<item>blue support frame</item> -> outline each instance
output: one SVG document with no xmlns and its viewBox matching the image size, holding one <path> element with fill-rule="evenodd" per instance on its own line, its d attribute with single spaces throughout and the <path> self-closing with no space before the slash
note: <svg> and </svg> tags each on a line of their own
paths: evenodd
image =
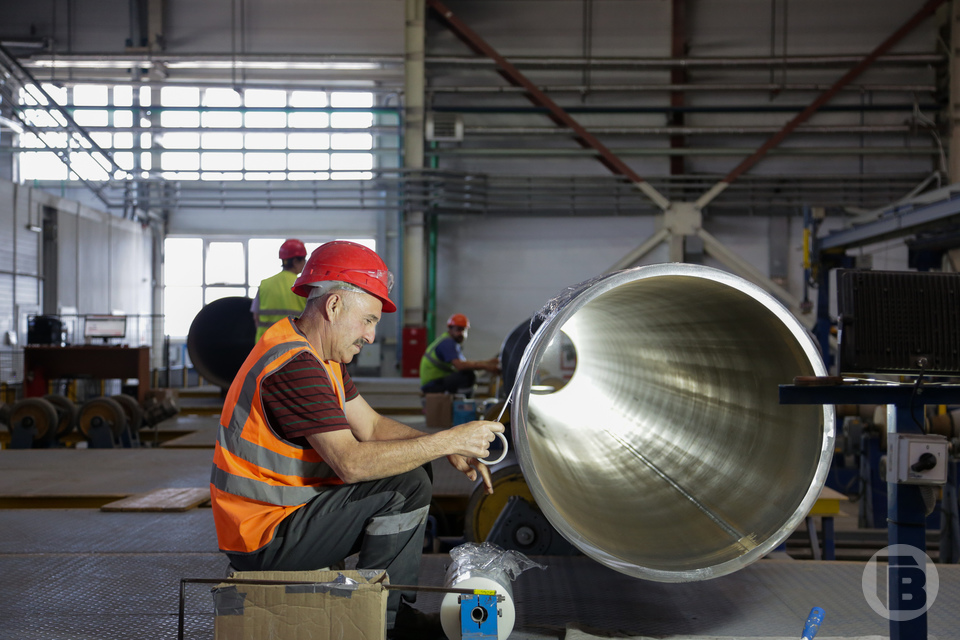
<svg viewBox="0 0 960 640">
<path fill-rule="evenodd" d="M 923 406 L 933 404 L 957 404 L 960 400 L 960 385 L 927 385 L 922 388 L 922 393 L 918 394 L 915 385 L 880 385 L 868 384 L 815 386 L 780 385 L 780 404 L 874 404 L 893 405 L 893 420 L 888 419 L 888 433 L 922 433 L 919 425 L 923 425 Z M 890 545 L 905 544 L 926 552 L 926 513 L 919 486 L 888 483 L 888 541 Z M 927 640 L 927 615 L 924 613 L 910 620 L 890 620 L 889 624 L 891 640 Z M 915 567 L 897 565 L 890 559 L 888 603 L 905 602 L 904 596 L 913 593 L 904 587 L 908 572 L 916 571 Z"/>
<path fill-rule="evenodd" d="M 888 545 L 909 545 L 926 553 L 926 514 L 920 486 L 888 483 Z M 898 563 L 891 556 L 888 560 L 888 609 L 899 611 L 905 596 L 913 595 L 903 588 L 913 577 L 907 574 L 916 571 L 916 567 Z M 892 406 L 896 420 L 890 421 L 888 412 L 888 437 L 897 433 L 908 433 L 919 434 L 923 431 L 916 425 L 923 424 L 923 405 L 917 402 L 911 410 L 911 403 L 901 401 Z M 921 640 L 927 638 L 928 629 L 926 613 L 910 620 L 890 621 L 891 640 Z"/>
</svg>

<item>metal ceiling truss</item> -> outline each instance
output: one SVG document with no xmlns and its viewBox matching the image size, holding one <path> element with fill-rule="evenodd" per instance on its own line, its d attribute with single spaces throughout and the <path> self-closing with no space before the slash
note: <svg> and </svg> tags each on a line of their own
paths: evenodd
<svg viewBox="0 0 960 640">
<path fill-rule="evenodd" d="M 780 285 L 758 271 L 727 249 L 702 227 L 702 211 L 719 197 L 735 181 L 761 161 L 769 152 L 833 98 L 837 93 L 850 84 L 916 27 L 934 13 L 945 0 L 930 0 L 906 22 L 865 57 L 858 59 L 846 73 L 731 171 L 695 199 L 672 200 L 640 176 L 615 153 L 608 148 L 533 83 L 511 63 L 461 20 L 439 0 L 426 0 L 427 5 L 433 9 L 447 27 L 471 50 L 493 62 L 498 73 L 513 86 L 522 88 L 525 96 L 535 105 L 545 108 L 547 116 L 557 125 L 569 129 L 578 144 L 595 152 L 598 160 L 613 173 L 627 179 L 663 211 L 660 227 L 651 237 L 613 266 L 611 270 L 629 267 L 662 242 L 670 244 L 670 261 L 684 261 L 684 238 L 696 236 L 701 240 L 706 251 L 733 271 L 749 279 L 774 294 L 792 309 L 799 311 L 799 300 Z M 683 141 L 671 140 L 674 146 Z"/>
</svg>

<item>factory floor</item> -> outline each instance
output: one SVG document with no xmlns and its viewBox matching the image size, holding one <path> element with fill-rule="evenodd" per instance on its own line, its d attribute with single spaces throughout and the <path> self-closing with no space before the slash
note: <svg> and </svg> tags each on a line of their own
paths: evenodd
<svg viewBox="0 0 960 640">
<path fill-rule="evenodd" d="M 181 415 L 161 425 L 152 446 L 139 449 L 93 450 L 0 450 L 0 639 L 59 640 L 177 638 L 181 578 L 225 578 L 228 564 L 218 549 L 210 509 L 201 502 L 179 511 L 104 511 L 123 497 L 162 489 L 184 491 L 207 487 L 216 417 L 212 415 Z M 528 570 L 512 584 L 517 618 L 512 637 L 519 640 L 599 637 L 798 638 L 809 608 L 821 605 L 827 613 L 819 638 L 888 637 L 890 624 L 869 607 L 861 589 L 866 560 L 824 562 L 791 558 L 804 556 L 802 533 L 797 532 L 786 549 L 733 574 L 704 582 L 673 584 L 646 582 L 619 574 L 583 556 L 533 558 L 547 568 Z M 960 627 L 960 565 L 937 565 L 940 591 L 928 614 L 929 638 L 955 638 Z M 184 593 L 184 639 L 213 639 L 213 605 L 209 584 L 187 584 Z M 442 586 L 450 555 L 433 552 L 422 557 L 421 585 Z M 471 483 L 440 470 L 436 484 L 441 493 L 469 495 Z M 439 609 L 441 595 L 423 592 L 416 606 L 428 611 Z M 855 529 L 855 517 L 843 514 L 836 519 L 838 533 Z M 411 412 L 403 419 L 414 424 L 423 418 Z"/>
<path fill-rule="evenodd" d="M 0 638 L 48 640 L 156 639 L 177 637 L 180 579 L 185 578 L 224 578 L 228 564 L 217 548 L 209 508 L 176 513 L 108 513 L 92 509 L 19 509 L 2 511 L 0 533 Z M 811 606 L 821 606 L 827 611 L 820 637 L 888 636 L 888 623 L 870 609 L 861 592 L 864 563 L 764 559 L 731 575 L 704 582 L 677 584 L 645 582 L 614 572 L 585 557 L 533 557 L 547 568 L 525 571 L 513 584 L 517 620 L 512 637 L 519 640 L 565 638 L 572 628 L 602 637 L 647 636 L 699 636 L 731 638 L 798 637 Z M 960 566 L 938 566 L 940 592 L 928 615 L 929 638 L 954 638 L 960 623 Z M 213 639 L 213 604 L 209 585 L 188 584 L 185 593 L 184 638 L 199 640 Z M 421 584 L 442 586 L 448 554 L 426 554 L 422 561 Z M 416 604 L 424 610 L 438 610 L 441 596 L 426 592 Z"/>
</svg>

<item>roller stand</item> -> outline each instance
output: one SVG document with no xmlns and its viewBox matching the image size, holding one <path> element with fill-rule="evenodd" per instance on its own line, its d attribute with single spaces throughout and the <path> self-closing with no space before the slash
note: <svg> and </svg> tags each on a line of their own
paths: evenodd
<svg viewBox="0 0 960 640">
<path fill-rule="evenodd" d="M 56 410 L 52 404 L 41 398 L 26 398 L 14 404 L 9 419 L 11 438 L 10 446 L 17 449 L 50 448 L 58 446 L 57 435 L 57 427 L 58 419 Z"/>
<path fill-rule="evenodd" d="M 89 429 L 85 434 L 87 439 L 89 448 L 115 448 L 113 433 L 110 425 L 102 418 L 98 416 L 91 419 Z"/>
<path fill-rule="evenodd" d="M 11 435 L 10 448 L 15 449 L 47 448 L 55 446 L 55 442 L 52 438 L 48 437 L 42 439 L 39 433 L 32 417 L 27 416 L 17 423 L 11 426 Z M 52 435 L 48 429 L 47 436 Z"/>
<path fill-rule="evenodd" d="M 120 433 L 117 444 L 119 444 L 121 448 L 139 448 L 140 446 L 139 438 L 137 434 L 131 431 L 128 425 Z"/>
<path fill-rule="evenodd" d="M 494 523 L 486 540 L 505 549 L 518 551 L 532 555 L 576 555 L 580 553 L 574 546 L 565 540 L 549 522 L 539 509 L 533 506 L 524 498 L 515 495 L 510 497 L 502 511 Z"/>
</svg>

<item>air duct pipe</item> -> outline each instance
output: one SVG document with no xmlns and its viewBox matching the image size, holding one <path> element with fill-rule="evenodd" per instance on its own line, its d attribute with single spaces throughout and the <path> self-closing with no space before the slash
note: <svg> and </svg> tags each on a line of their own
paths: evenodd
<svg viewBox="0 0 960 640">
<path fill-rule="evenodd" d="M 593 559 L 630 576 L 664 582 L 696 581 L 725 575 L 750 564 L 778 546 L 806 516 L 822 489 L 834 449 L 834 406 L 779 405 L 778 384 L 791 383 L 795 376 L 827 375 L 816 346 L 801 323 L 763 289 L 725 272 L 699 265 L 661 264 L 612 273 L 572 288 L 543 308 L 541 325 L 527 345 L 519 368 L 511 416 L 514 444 L 525 478 L 540 509 L 564 537 Z M 546 395 L 536 384 L 539 364 L 563 332 L 575 348 L 575 371 L 567 384 Z"/>
</svg>

